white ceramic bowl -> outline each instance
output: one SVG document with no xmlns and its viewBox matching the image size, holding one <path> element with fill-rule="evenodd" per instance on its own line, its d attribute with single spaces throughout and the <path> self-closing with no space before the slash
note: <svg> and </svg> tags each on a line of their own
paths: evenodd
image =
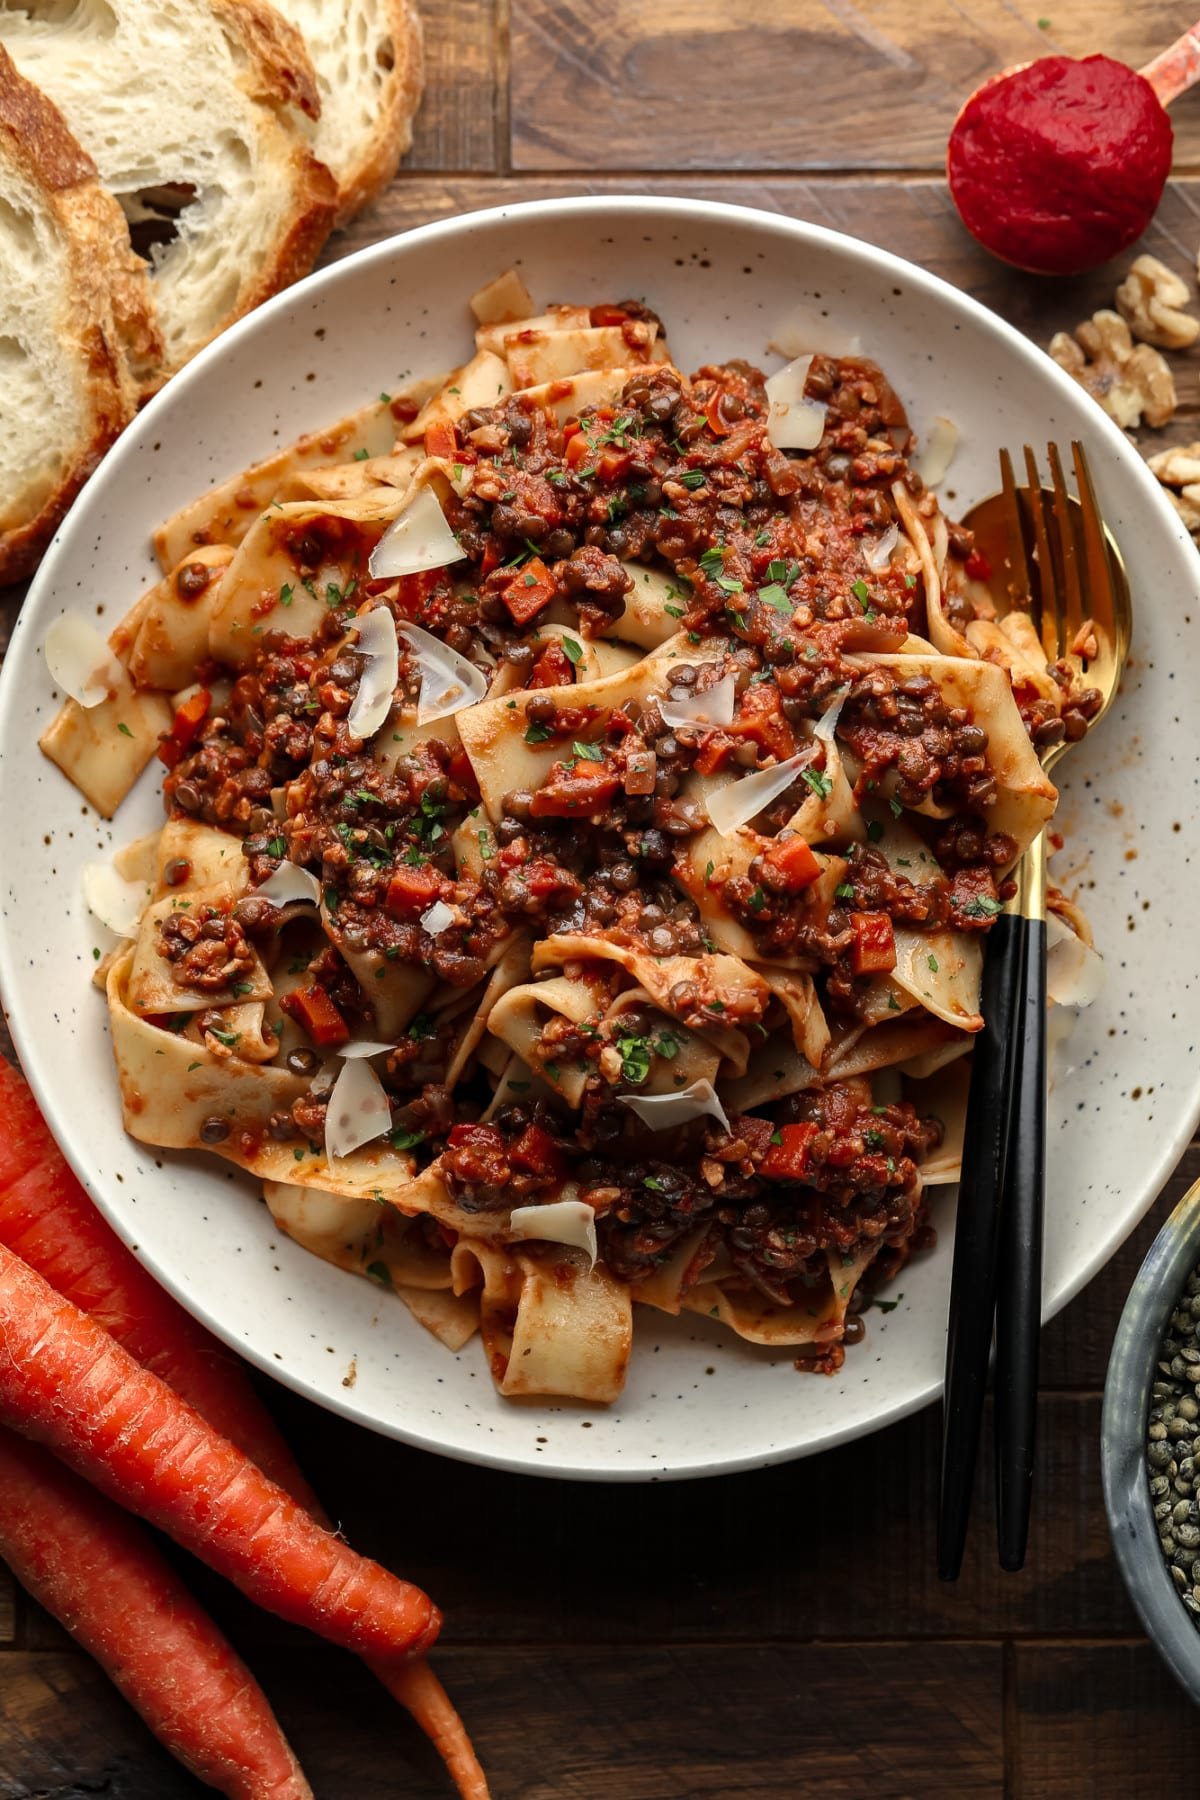
<svg viewBox="0 0 1200 1800">
<path fill-rule="evenodd" d="M 874 248 L 813 226 L 733 207 L 670 200 L 605 198 L 522 205 L 432 225 L 367 250 L 305 281 L 233 329 L 171 382 L 108 455 L 53 544 L 20 618 L 0 693 L 1 982 L 21 1057 L 58 1139 L 106 1216 L 168 1288 L 219 1335 L 273 1376 L 368 1427 L 450 1455 L 538 1473 L 621 1480 L 705 1474 L 806 1454 L 877 1428 L 937 1396 L 943 1364 L 950 1225 L 946 1201 L 937 1206 L 941 1246 L 903 1271 L 896 1310 L 867 1313 L 867 1336 L 834 1378 L 796 1374 L 787 1356 L 758 1351 L 705 1324 L 639 1311 L 628 1388 L 609 1411 L 496 1397 L 477 1341 L 453 1357 L 370 1283 L 336 1271 L 279 1237 L 250 1180 L 207 1158 L 153 1155 L 123 1135 L 102 999 L 89 985 L 97 933 L 79 898 L 83 863 L 151 827 L 161 814 L 153 768 L 108 827 L 35 748 L 54 703 L 39 644 L 60 610 L 102 603 L 112 622 L 152 575 L 151 528 L 209 483 L 418 372 L 436 372 L 462 360 L 470 344 L 467 294 L 510 263 L 518 263 L 537 301 L 643 296 L 663 315 L 682 366 L 739 355 L 775 366 L 766 342 L 800 303 L 826 312 L 883 364 L 920 430 L 944 413 L 964 434 L 942 493 L 959 510 L 997 485 L 996 447 L 1084 440 L 1104 507 L 1128 561 L 1137 608 L 1134 656 L 1124 694 L 1100 732 L 1064 764 L 1065 865 L 1080 886 L 1110 971 L 1104 998 L 1077 1022 L 1051 1094 L 1045 1310 L 1053 1313 L 1093 1275 L 1155 1196 L 1190 1135 L 1200 1107 L 1200 1068 L 1194 1047 L 1200 953 L 1189 878 L 1200 778 L 1200 625 L 1196 554 L 1134 449 L 1082 391 L 1013 329 L 940 281 Z"/>
</svg>

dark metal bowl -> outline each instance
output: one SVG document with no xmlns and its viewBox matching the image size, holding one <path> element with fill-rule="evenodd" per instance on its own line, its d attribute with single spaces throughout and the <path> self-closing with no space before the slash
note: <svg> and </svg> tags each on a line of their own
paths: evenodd
<svg viewBox="0 0 1200 1800">
<path fill-rule="evenodd" d="M 1171 1313 L 1193 1267 L 1200 1261 L 1200 1186 L 1198 1182 L 1177 1206 L 1157 1236 L 1135 1280 L 1118 1326 L 1107 1371 L 1101 1429 L 1101 1451 L 1103 1490 L 1116 1559 L 1127 1590 L 1147 1634 L 1183 1688 L 1200 1705 L 1200 1632 L 1181 1602 L 1160 1547 L 1152 1509 L 1146 1460 L 1146 1427 L 1159 1349 Z"/>
</svg>

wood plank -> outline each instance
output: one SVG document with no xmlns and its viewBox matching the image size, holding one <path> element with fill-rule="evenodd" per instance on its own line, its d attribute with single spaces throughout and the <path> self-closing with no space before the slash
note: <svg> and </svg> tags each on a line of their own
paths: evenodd
<svg viewBox="0 0 1200 1800">
<path fill-rule="evenodd" d="M 1056 1395 L 1043 1400 L 1041 1457 L 1029 1567 L 1018 1576 L 1003 1575 L 995 1561 L 989 1414 L 985 1427 L 973 1537 L 961 1582 L 947 1587 L 934 1574 L 934 1532 L 940 1423 L 937 1409 L 820 1457 L 722 1480 L 616 1489 L 597 1484 L 552 1482 L 463 1467 L 377 1440 L 279 1391 L 270 1404 L 354 1546 L 424 1583 L 446 1611 L 450 1638 L 518 1645 L 579 1640 L 615 1645 L 638 1641 L 648 1630 L 668 1642 L 800 1642 L 810 1638 L 972 1637 L 982 1629 L 999 1634 L 1133 1634 L 1137 1626 L 1112 1565 L 1096 1463 L 1099 1400 Z M 237 1636 L 278 1641 L 281 1630 L 201 1577 L 199 1589 Z M 491 1544 L 540 1546 L 537 1557 L 521 1557 L 518 1578 L 509 1559 L 462 1553 L 462 1518 L 484 1519 Z M 392 1496 L 420 1495 L 419 1517 L 398 1533 Z"/>
<path fill-rule="evenodd" d="M 404 168 L 427 170 L 491 170 L 499 167 L 498 152 L 507 139 L 506 118 L 500 101 L 506 100 L 506 79 L 502 55 L 499 15 L 502 0 L 453 0 L 452 4 L 421 6 L 424 30 L 426 77 L 424 98 L 414 126 L 414 140 Z"/>
<path fill-rule="evenodd" d="M 918 8 L 906 0 L 780 0 L 752 11 L 717 0 L 614 0 L 600 8 L 584 0 L 515 0 L 512 25 L 513 164 L 516 169 L 938 169 L 943 165 L 947 133 L 962 102 L 979 82 L 1002 67 L 1050 52 L 1086 55 L 1098 48 L 1137 67 L 1193 23 L 1190 0 L 1143 0 L 1135 7 L 1112 0 L 1060 0 L 1046 10 L 1040 0 L 929 0 Z M 1200 151 L 1200 102 L 1194 94 L 1172 108 L 1178 160 L 1194 160 Z"/>
<path fill-rule="evenodd" d="M 755 1647 L 730 1652 L 699 1646 L 670 1649 L 635 1642 L 618 1658 L 609 1651 L 533 1649 L 496 1655 L 467 1648 L 438 1655 L 438 1668 L 465 1715 L 500 1800 L 722 1800 L 794 1800 L 803 1793 L 839 1800 L 903 1800 L 917 1792 L 933 1800 L 999 1800 L 1003 1792 L 1002 1653 L 999 1646 Z M 0 1790 L 7 1800 L 72 1800 L 100 1791 L 110 1800 L 197 1800 L 208 1791 L 173 1766 L 83 1658 L 17 1654 L 0 1664 Z M 273 1658 L 266 1683 L 282 1723 L 320 1800 L 445 1800 L 446 1780 L 430 1753 L 351 1660 L 324 1649 Z M 870 1731 L 860 1730 L 846 1704 L 849 1695 L 869 1696 Z"/>
<path fill-rule="evenodd" d="M 1009 1747 L 1014 1780 L 1010 1791 L 1024 1800 L 1076 1800 L 1083 1793 L 1133 1800 L 1159 1800 L 1186 1787 L 1200 1751 L 1200 1716 L 1184 1699 L 1150 1645 L 1142 1643 L 1131 1645 L 1022 1645 L 1016 1649 L 1015 1707 L 1016 1729 Z"/>
</svg>

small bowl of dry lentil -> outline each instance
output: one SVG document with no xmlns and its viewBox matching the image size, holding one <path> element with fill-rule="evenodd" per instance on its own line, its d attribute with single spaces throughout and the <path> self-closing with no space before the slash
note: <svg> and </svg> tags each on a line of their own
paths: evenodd
<svg viewBox="0 0 1200 1800">
<path fill-rule="evenodd" d="M 1106 1379 L 1101 1437 L 1104 1495 L 1118 1567 L 1144 1628 L 1180 1683 L 1200 1705 L 1200 1186 L 1198 1182 L 1177 1206 L 1155 1240 L 1134 1283 L 1115 1336 Z"/>
</svg>

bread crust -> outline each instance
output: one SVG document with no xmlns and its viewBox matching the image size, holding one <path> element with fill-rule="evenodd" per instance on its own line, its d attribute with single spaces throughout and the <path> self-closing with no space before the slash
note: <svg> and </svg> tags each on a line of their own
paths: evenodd
<svg viewBox="0 0 1200 1800">
<path fill-rule="evenodd" d="M 242 86 L 254 99 L 277 106 L 295 106 L 311 119 L 319 118 L 320 104 L 316 76 L 302 33 L 266 0 L 208 0 L 214 14 L 228 21 L 251 57 L 251 83 L 243 79 Z"/>
<path fill-rule="evenodd" d="M 66 244 L 70 273 L 70 360 L 81 391 L 88 429 L 69 454 L 67 466 L 52 490 L 33 499 L 29 493 L 0 495 L 0 586 L 24 579 L 34 570 L 41 554 L 76 493 L 136 409 L 137 387 L 129 366 L 114 306 L 113 280 L 120 272 L 124 252 L 133 257 L 123 214 L 114 198 L 100 186 L 95 167 L 51 102 L 19 73 L 0 45 L 0 155 L 40 193 Z"/>
<path fill-rule="evenodd" d="M 344 174 L 339 194 L 336 226 L 344 225 L 392 182 L 402 157 L 412 145 L 413 121 L 421 101 L 425 76 L 423 25 L 414 0 L 382 0 L 389 16 L 395 63 L 383 90 L 383 99 L 374 131 L 356 167 Z"/>
</svg>

